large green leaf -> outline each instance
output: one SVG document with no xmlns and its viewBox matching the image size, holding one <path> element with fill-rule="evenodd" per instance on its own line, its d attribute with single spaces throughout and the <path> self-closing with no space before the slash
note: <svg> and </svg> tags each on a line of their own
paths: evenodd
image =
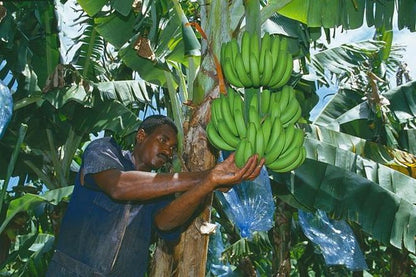
<svg viewBox="0 0 416 277">
<path fill-rule="evenodd" d="M 177 15 L 180 19 L 180 21 L 182 29 L 182 35 L 184 43 L 184 54 L 188 56 L 188 55 L 199 56 L 201 55 L 201 46 L 195 35 L 192 28 L 188 25 L 187 24 L 189 23 L 178 1 L 179 0 L 176 0 L 172 1 L 176 11 Z"/>
<path fill-rule="evenodd" d="M 93 16 L 100 11 L 103 7 L 108 1 L 109 0 L 77 0 L 78 4 L 87 12 L 89 16 Z"/>
<path fill-rule="evenodd" d="M 390 90 L 383 94 L 390 102 L 389 109 L 395 114 L 398 119 L 400 123 L 405 123 L 409 120 L 414 120 L 416 116 L 416 81 L 413 81 L 400 86 Z"/>
<path fill-rule="evenodd" d="M 124 16 L 127 16 L 130 12 L 132 9 L 132 5 L 134 1 L 135 0 L 112 0 L 111 2 L 111 6 L 117 11 Z"/>
<path fill-rule="evenodd" d="M 107 130 L 117 134 L 120 137 L 130 134 L 137 130 L 139 122 L 138 118 L 138 114 L 135 114 L 124 105 L 117 101 L 102 101 L 96 98 L 92 107 L 93 108 L 85 108 L 79 105 L 74 105 L 73 117 L 69 119 L 70 122 L 74 127 L 77 132 L 85 134 L 91 132 L 98 132 L 103 130 Z"/>
<path fill-rule="evenodd" d="M 350 170 L 308 158 L 303 165 L 296 170 L 293 178 L 283 178 L 286 184 L 298 202 L 311 208 L 320 209 L 332 214 L 336 218 L 342 218 L 354 221 L 361 225 L 364 231 L 385 244 L 389 244 L 402 249 L 402 241 L 405 248 L 414 253 L 415 249 L 416 221 L 416 208 L 413 203 L 388 189 Z M 325 155 L 327 160 L 338 161 L 342 155 L 334 151 Z M 355 168 L 354 160 L 348 160 L 343 164 Z M 367 166 L 362 159 L 357 158 L 358 163 Z M 322 146 L 319 151 L 326 150 L 327 146 Z M 387 177 L 382 177 L 381 181 L 389 181 Z"/>
<path fill-rule="evenodd" d="M 52 72 L 59 61 L 60 56 L 59 51 L 59 43 L 56 14 L 54 11 L 55 5 L 49 1 L 36 2 L 30 1 L 7 1 L 4 5 L 5 11 L 5 15 L 0 25 L 0 59 L 2 62 L 0 76 L 8 80 L 7 85 L 11 88 L 19 90 L 24 90 L 21 86 L 25 83 L 20 80 L 25 69 L 35 70 L 38 78 L 39 86 L 43 87 L 48 76 Z M 25 91 L 26 95 L 29 92 Z"/>
<path fill-rule="evenodd" d="M 310 209 L 321 209 L 333 214 L 336 218 L 344 218 L 352 220 L 360 224 L 365 231 L 375 238 L 386 244 L 391 243 L 394 247 L 402 248 L 402 243 L 410 252 L 415 252 L 415 240 L 416 224 L 412 222 L 416 217 L 416 179 L 410 177 L 377 162 L 388 164 L 392 162 L 393 158 L 390 154 L 392 149 L 346 134 L 314 125 L 303 125 L 306 130 L 307 136 L 305 143 L 308 158 L 304 164 L 295 171 L 294 179 L 273 175 L 279 180 L 284 181 L 295 199 L 285 198 L 300 207 L 300 203 Z"/>
<path fill-rule="evenodd" d="M 336 146 L 323 142 L 323 141 L 310 138 L 305 138 L 305 146 L 307 150 L 307 157 L 314 160 L 327 163 L 364 177 L 373 182 L 378 184 L 385 189 L 395 193 L 398 197 L 403 198 L 412 203 L 416 203 L 416 179 L 410 177 L 400 172 L 361 156 L 351 151 L 342 149 Z"/>
<path fill-rule="evenodd" d="M 26 194 L 22 196 L 11 201 L 8 208 L 5 219 L 0 227 L 0 234 L 4 230 L 7 225 L 13 218 L 16 215 L 20 212 L 26 212 L 32 210 L 40 204 L 46 202 L 56 205 L 64 198 L 68 197 L 72 194 L 73 186 L 69 186 L 53 190 L 47 191 L 44 195 Z"/>
<path fill-rule="evenodd" d="M 338 82 L 343 82 L 348 81 L 349 77 L 359 71 L 365 71 L 365 67 L 364 62 L 369 60 L 372 57 L 384 49 L 384 42 L 370 40 L 356 43 L 344 44 L 340 46 L 321 51 L 312 56 L 312 66 L 315 70 L 317 75 L 321 77 L 320 82 L 327 85 L 331 83 L 327 75 L 333 76 L 334 75 L 338 77 Z"/>
<path fill-rule="evenodd" d="M 299 21 L 306 24 L 310 27 L 334 27 L 342 25 L 343 29 L 355 29 L 362 26 L 365 18 L 368 26 L 374 26 L 378 28 L 384 27 L 391 31 L 392 27 L 394 7 L 396 6 L 398 15 L 397 17 L 399 29 L 406 27 L 413 31 L 415 30 L 415 21 L 414 16 L 411 16 L 409 11 L 414 11 L 416 7 L 415 2 L 410 0 L 394 0 L 365 1 L 341 0 L 337 1 L 329 0 L 293 0 L 283 7 L 278 9 L 279 13 L 285 16 Z"/>
<path fill-rule="evenodd" d="M 102 37 L 109 42 L 115 47 L 119 49 L 132 37 L 135 35 L 134 30 L 134 25 L 136 19 L 133 12 L 129 12 L 128 16 L 123 16 L 117 13 L 113 13 L 107 16 L 103 17 L 98 17 L 94 19 L 95 27 Z"/>
<path fill-rule="evenodd" d="M 148 82 L 158 85 L 162 86 L 166 85 L 166 79 L 164 73 L 165 69 L 166 70 L 170 71 L 166 64 L 158 62 L 153 62 L 147 59 L 141 57 L 137 55 L 136 51 L 130 46 L 129 46 L 120 50 L 119 54 L 121 58 L 126 65 L 139 73 L 140 77 Z"/>
<path fill-rule="evenodd" d="M 145 82 L 142 80 L 129 80 L 127 81 L 100 82 L 95 85 L 97 89 L 105 98 L 117 100 L 127 106 L 138 101 L 143 103 L 150 102 L 151 95 L 147 90 Z"/>
<path fill-rule="evenodd" d="M 328 102 L 323 108 L 314 121 L 314 124 L 320 125 L 335 130 L 340 130 L 341 123 L 345 123 L 348 117 L 350 121 L 353 120 L 360 119 L 368 117 L 368 110 L 366 106 L 364 106 L 365 102 L 362 98 L 363 97 L 362 92 L 354 90 L 343 89 L 338 91 Z M 360 111 L 354 115 L 348 112 L 351 110 L 355 108 Z"/>
<path fill-rule="evenodd" d="M 301 124 L 302 128 L 306 131 L 308 138 L 323 142 L 341 149 L 344 150 L 350 151 L 365 158 L 373 160 L 375 162 L 388 166 L 394 166 L 406 168 L 401 162 L 412 155 L 397 149 L 390 148 L 382 144 L 366 140 L 365 139 L 329 129 L 322 126 L 311 124 Z"/>
</svg>

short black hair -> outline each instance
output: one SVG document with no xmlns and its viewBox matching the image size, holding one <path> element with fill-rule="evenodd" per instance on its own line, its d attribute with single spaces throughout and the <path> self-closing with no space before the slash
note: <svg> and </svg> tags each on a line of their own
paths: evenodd
<svg viewBox="0 0 416 277">
<path fill-rule="evenodd" d="M 178 131 L 177 127 L 172 119 L 164 115 L 153 115 L 146 117 L 141 123 L 138 129 L 138 130 L 143 129 L 147 135 L 151 134 L 154 130 L 160 126 L 165 125 L 167 125 L 173 128 L 176 133 L 178 133 Z"/>
</svg>

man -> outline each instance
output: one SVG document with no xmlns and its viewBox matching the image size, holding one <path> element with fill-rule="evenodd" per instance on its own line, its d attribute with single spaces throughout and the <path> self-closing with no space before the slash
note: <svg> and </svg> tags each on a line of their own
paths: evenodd
<svg viewBox="0 0 416 277">
<path fill-rule="evenodd" d="M 133 151 L 123 151 L 112 138 L 102 138 L 91 142 L 84 152 L 82 165 L 76 179 L 74 191 L 61 225 L 56 250 L 49 266 L 47 276 L 143 276 L 147 269 L 149 247 L 153 230 L 166 241 L 176 241 L 180 233 L 180 227 L 189 220 L 208 194 L 217 189 L 228 190 L 232 185 L 257 177 L 265 160 L 258 162 L 256 156 L 251 157 L 243 168 L 238 168 L 234 162 L 234 154 L 230 155 L 225 161 L 206 171 L 169 174 L 151 172 L 161 167 L 171 159 L 177 144 L 177 128 L 170 118 L 160 115 L 155 115 L 147 118 L 142 122 L 136 135 L 136 143 Z M 175 193 L 182 193 L 177 198 L 173 197 Z"/>
</svg>

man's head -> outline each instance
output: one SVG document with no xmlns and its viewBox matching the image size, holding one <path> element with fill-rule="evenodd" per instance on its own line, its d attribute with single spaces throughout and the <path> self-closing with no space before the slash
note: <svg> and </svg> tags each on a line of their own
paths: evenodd
<svg viewBox="0 0 416 277">
<path fill-rule="evenodd" d="M 177 135 L 178 131 L 176 126 L 170 118 L 162 115 L 153 115 L 146 118 L 141 124 L 136 135 L 136 143 L 135 152 L 136 166 L 138 166 L 140 170 L 146 170 L 157 169 L 164 165 L 167 161 L 171 160 L 173 154 L 177 146 Z"/>
</svg>

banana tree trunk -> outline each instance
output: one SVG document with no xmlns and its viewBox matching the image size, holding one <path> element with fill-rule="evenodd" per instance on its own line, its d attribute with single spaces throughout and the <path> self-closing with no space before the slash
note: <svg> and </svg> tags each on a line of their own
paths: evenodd
<svg viewBox="0 0 416 277">
<path fill-rule="evenodd" d="M 290 228 L 292 217 L 293 209 L 287 204 L 282 201 L 278 200 L 276 209 L 275 222 L 275 226 L 273 229 L 273 237 L 275 253 L 274 265 L 274 276 L 278 277 L 285 276 L 290 276 L 291 267 L 290 258 L 290 235 L 291 231 Z"/>
<path fill-rule="evenodd" d="M 202 41 L 202 56 L 201 67 L 198 75 L 193 85 L 193 97 L 192 102 L 194 109 L 184 127 L 185 144 L 183 158 L 187 171 L 202 171 L 213 167 L 217 159 L 215 151 L 209 145 L 206 135 L 205 128 L 210 118 L 210 99 L 217 97 L 219 92 L 217 72 L 213 56 L 214 52 L 218 58 L 221 42 L 230 39 L 230 16 L 228 12 L 228 0 L 214 0 L 201 5 L 201 26 L 208 39 Z M 207 255 L 208 251 L 209 234 L 202 234 L 199 227 L 206 222 L 210 221 L 211 214 L 212 194 L 210 194 L 202 205 L 202 212 L 191 222 L 181 236 L 180 242 L 171 250 L 163 243 L 159 242 L 152 261 L 150 276 L 184 276 L 201 277 L 205 276 Z"/>
<path fill-rule="evenodd" d="M 205 202 L 201 204 L 202 211 L 187 227 L 186 231 L 182 233 L 179 243 L 175 247 L 170 247 L 164 242 L 160 240 L 154 254 L 150 276 L 205 276 L 205 270 L 208 250 L 209 234 L 204 234 L 200 228 L 205 222 L 209 222 L 211 214 L 212 194 L 206 198 Z M 186 140 L 184 160 L 189 171 L 200 171 L 210 168 L 215 165 L 216 157 L 209 147 L 205 132 L 205 125 L 208 119 L 209 101 L 205 101 L 200 107 L 193 116 L 188 128 L 185 128 L 185 138 Z"/>
</svg>

